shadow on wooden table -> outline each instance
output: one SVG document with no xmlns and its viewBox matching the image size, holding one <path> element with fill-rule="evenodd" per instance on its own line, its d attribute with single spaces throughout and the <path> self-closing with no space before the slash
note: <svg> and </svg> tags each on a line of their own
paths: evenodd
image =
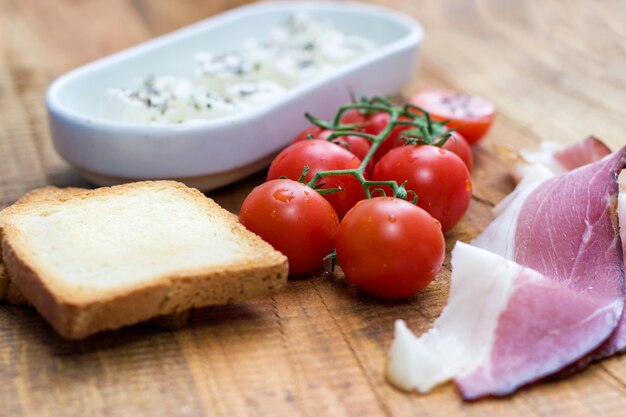
<svg viewBox="0 0 626 417">
<path fill-rule="evenodd" d="M 161 343 L 166 339 L 170 339 L 174 337 L 176 330 L 167 329 L 151 323 L 141 323 L 115 330 L 103 332 L 92 336 L 84 340 L 69 341 L 62 338 L 30 307 L 6 305 L 1 305 L 2 313 L 0 321 L 0 329 L 6 338 L 20 338 L 22 342 L 31 346 L 36 345 L 51 356 L 58 357 L 79 355 L 119 349 L 132 350 L 134 345 L 143 345 L 148 341 Z M 180 331 L 191 331 L 204 327 L 220 327 L 226 324 L 233 325 L 241 321 L 258 320 L 260 313 L 245 304 L 228 304 L 230 305 L 206 307 L 192 312 L 188 323 Z"/>
</svg>

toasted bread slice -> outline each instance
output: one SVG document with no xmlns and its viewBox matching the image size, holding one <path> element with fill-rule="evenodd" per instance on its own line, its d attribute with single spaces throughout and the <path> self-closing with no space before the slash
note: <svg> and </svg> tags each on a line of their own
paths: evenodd
<svg viewBox="0 0 626 417">
<path fill-rule="evenodd" d="M 265 294 L 285 286 L 287 276 L 287 259 L 257 236 L 247 230 L 228 212 L 196 190 L 172 181 L 147 181 L 82 192 L 61 200 L 52 199 L 32 204 L 18 205 L 2 215 L 2 249 L 5 266 L 18 289 L 62 336 L 69 339 L 80 339 L 100 331 L 135 323 L 161 315 L 182 312 L 194 307 L 225 303 Z"/>
</svg>

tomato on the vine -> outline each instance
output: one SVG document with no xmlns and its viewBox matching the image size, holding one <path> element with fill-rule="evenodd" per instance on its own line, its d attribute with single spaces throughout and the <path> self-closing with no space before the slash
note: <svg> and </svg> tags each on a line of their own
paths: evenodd
<svg viewBox="0 0 626 417">
<path fill-rule="evenodd" d="M 434 120 L 442 121 L 449 120 L 446 127 L 455 128 L 466 139 L 469 144 L 474 144 L 480 140 L 487 132 L 491 126 L 495 117 L 495 105 L 491 102 L 479 96 L 466 94 L 450 90 L 440 89 L 425 89 L 411 98 L 410 102 L 428 111 Z"/>
<path fill-rule="evenodd" d="M 391 299 L 411 296 L 424 288 L 430 283 L 441 267 L 445 253 L 445 242 L 439 222 L 422 209 L 406 201 L 391 197 L 378 197 L 360 202 L 347 213 L 339 227 L 336 240 L 336 250 L 337 260 L 341 267 L 347 280 L 368 293 Z"/>
<path fill-rule="evenodd" d="M 241 223 L 288 257 L 290 275 L 298 275 L 317 270 L 323 263 L 323 258 L 332 252 L 339 223 L 334 209 L 321 195 L 311 188 L 298 182 L 286 179 L 278 179 L 264 183 L 253 189 L 243 202 L 239 216 Z"/>
<path fill-rule="evenodd" d="M 395 180 L 399 185 L 406 181 L 405 188 L 414 192 L 419 196 L 417 204 L 440 222 L 444 232 L 452 228 L 461 219 L 468 208 L 471 199 L 472 189 L 469 171 L 463 161 L 455 154 L 439 147 L 428 145 L 407 145 L 393 149 L 382 158 L 375 166 L 372 180 L 377 181 Z M 391 190 L 384 190 L 389 194 Z"/>
<path fill-rule="evenodd" d="M 295 180 L 300 179 L 304 166 L 308 166 L 309 170 L 305 177 L 305 181 L 311 181 L 317 172 L 321 171 L 355 169 L 360 166 L 361 160 L 352 153 L 341 146 L 322 140 L 315 139 L 294 143 L 282 151 L 273 161 L 270 166 L 267 177 L 268 180 L 284 177 Z M 365 193 L 359 181 L 351 175 L 326 176 L 319 181 L 322 189 L 337 188 L 342 191 L 324 196 L 336 211 L 340 220 L 348 210 L 358 201 L 365 198 Z"/>
</svg>

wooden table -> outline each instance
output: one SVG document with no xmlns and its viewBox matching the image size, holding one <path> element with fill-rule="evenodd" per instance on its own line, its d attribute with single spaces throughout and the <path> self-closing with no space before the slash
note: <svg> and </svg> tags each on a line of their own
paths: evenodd
<svg viewBox="0 0 626 417">
<path fill-rule="evenodd" d="M 626 356 L 607 359 L 566 380 L 530 387 L 506 399 L 463 404 L 449 384 L 425 396 L 402 393 L 386 383 L 382 372 L 395 318 L 404 318 L 415 332 L 424 331 L 444 307 L 450 274 L 448 265 L 431 286 L 420 295 L 402 302 L 383 302 L 355 291 L 338 276 L 321 276 L 290 281 L 287 290 L 270 298 L 193 312 L 191 323 L 180 331 L 169 331 L 142 325 L 92 337 L 84 342 L 63 342 L 31 308 L 0 305 L 0 416 L 55 416 L 148 415 L 363 416 L 626 416 Z M 475 195 L 468 216 L 447 236 L 448 250 L 456 239 L 470 240 L 490 221 L 490 208 L 514 187 L 505 167 L 492 155 L 493 143 L 529 148 L 546 138 L 572 144 L 592 132 L 615 148 L 624 144 L 626 121 L 626 5 L 625 1 L 450 1 L 371 0 L 401 10 L 423 22 L 427 34 L 419 72 L 404 93 L 409 94 L 425 86 L 447 86 L 483 95 L 498 103 L 499 117 L 488 138 L 475 149 Z M 235 6 L 246 1 L 194 1 L 120 0 L 98 1 L 0 0 L 0 207 L 7 205 L 29 190 L 44 185 L 89 186 L 57 156 L 51 145 L 43 100 L 44 91 L 51 80 L 71 68 Z M 262 173 L 209 195 L 235 213 L 248 191 L 264 179 Z"/>
</svg>

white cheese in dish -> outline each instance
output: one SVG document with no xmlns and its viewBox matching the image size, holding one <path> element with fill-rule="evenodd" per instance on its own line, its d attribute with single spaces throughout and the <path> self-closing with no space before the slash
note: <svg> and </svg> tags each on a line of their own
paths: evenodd
<svg viewBox="0 0 626 417">
<path fill-rule="evenodd" d="M 367 53 L 377 47 L 372 41 L 356 36 L 344 34 L 328 23 L 318 21 L 304 14 L 295 14 L 271 30 L 265 38 L 245 40 L 238 50 L 222 52 L 198 52 L 195 57 L 195 67 L 190 65 L 189 78 L 158 75 L 146 77 L 136 89 L 109 88 L 105 94 L 105 108 L 104 115 L 107 119 L 140 124 L 166 124 L 195 122 L 225 117 L 258 106 L 276 99 L 292 88 Z"/>
</svg>

